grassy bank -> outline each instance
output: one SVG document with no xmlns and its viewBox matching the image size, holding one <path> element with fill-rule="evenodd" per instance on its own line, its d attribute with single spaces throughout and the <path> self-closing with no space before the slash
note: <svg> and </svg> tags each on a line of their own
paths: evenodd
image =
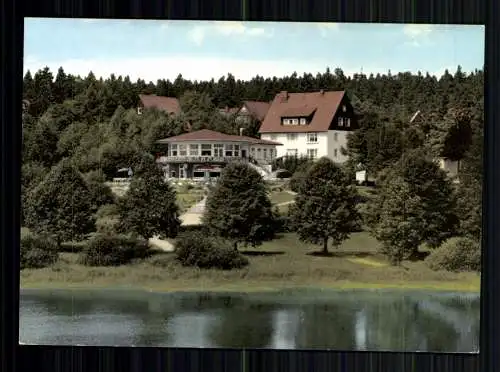
<svg viewBox="0 0 500 372">
<path fill-rule="evenodd" d="M 248 267 L 231 271 L 201 270 L 183 267 L 178 264 L 171 253 L 159 253 L 145 260 L 118 267 L 86 267 L 77 263 L 77 253 L 61 253 L 59 262 L 52 267 L 34 270 L 30 269 L 21 271 L 21 287 L 26 288 L 84 288 L 127 287 L 157 291 L 265 291 L 301 287 L 352 289 L 377 289 L 392 288 L 405 290 L 418 289 L 453 291 L 479 291 L 479 275 L 472 273 L 463 273 L 435 272 L 427 268 L 424 262 L 404 262 L 401 267 L 391 267 L 377 252 L 377 242 L 366 233 L 357 233 L 327 257 L 316 254 L 319 248 L 299 242 L 294 234 L 287 234 L 254 250 L 242 250 L 251 263 Z"/>
</svg>

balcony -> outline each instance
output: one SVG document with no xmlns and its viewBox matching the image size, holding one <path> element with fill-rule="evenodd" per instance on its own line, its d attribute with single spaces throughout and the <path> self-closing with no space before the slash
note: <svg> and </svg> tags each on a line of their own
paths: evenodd
<svg viewBox="0 0 500 372">
<path fill-rule="evenodd" d="M 247 162 L 249 159 L 240 157 L 216 156 L 162 156 L 157 158 L 156 162 L 165 164 L 168 163 L 226 163 L 243 162 Z"/>
</svg>

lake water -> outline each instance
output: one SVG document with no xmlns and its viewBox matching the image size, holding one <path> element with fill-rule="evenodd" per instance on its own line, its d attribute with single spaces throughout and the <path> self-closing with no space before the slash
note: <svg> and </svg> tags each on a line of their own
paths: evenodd
<svg viewBox="0 0 500 372">
<path fill-rule="evenodd" d="M 171 347 L 199 347 L 305 349 L 369 350 L 456 352 L 477 352 L 479 343 L 479 294 L 373 291 L 300 291 L 260 294 L 203 294 L 199 293 L 163 294 L 123 290 L 105 291 L 56 291 L 22 290 L 20 305 L 20 342 L 28 344 L 144 346 Z"/>
</svg>

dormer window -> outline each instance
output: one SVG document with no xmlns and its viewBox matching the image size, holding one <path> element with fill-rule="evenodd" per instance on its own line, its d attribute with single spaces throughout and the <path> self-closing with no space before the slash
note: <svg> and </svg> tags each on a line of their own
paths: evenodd
<svg viewBox="0 0 500 372">
<path fill-rule="evenodd" d="M 300 118 L 300 125 L 306 125 L 306 118 Z"/>
<path fill-rule="evenodd" d="M 290 119 L 283 119 L 283 125 L 290 125 L 291 123 L 290 124 Z"/>
<path fill-rule="evenodd" d="M 299 120 L 297 119 L 291 119 L 292 123 L 292 125 L 298 125 L 299 124 Z"/>
</svg>

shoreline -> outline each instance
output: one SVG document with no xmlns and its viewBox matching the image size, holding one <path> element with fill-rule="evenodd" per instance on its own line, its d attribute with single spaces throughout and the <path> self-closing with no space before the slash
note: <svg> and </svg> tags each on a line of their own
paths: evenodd
<svg viewBox="0 0 500 372">
<path fill-rule="evenodd" d="M 176 285 L 175 281 L 169 285 L 153 283 L 149 285 L 133 285 L 117 283 L 113 284 L 95 283 L 88 283 L 82 284 L 63 282 L 51 282 L 33 283 L 21 284 L 20 290 L 74 290 L 78 291 L 105 290 L 128 290 L 155 293 L 171 294 L 193 292 L 226 293 L 269 293 L 286 291 L 291 290 L 306 290 L 325 291 L 332 290 L 341 291 L 364 290 L 377 291 L 377 290 L 398 292 L 411 291 L 448 292 L 463 293 L 480 293 L 480 286 L 463 283 L 447 282 L 382 283 L 368 283 L 349 281 L 341 281 L 333 283 L 322 283 L 298 286 L 276 285 L 262 283 L 260 286 L 258 283 L 244 283 L 233 285 L 224 284 L 202 285 L 197 286 L 191 285 Z"/>
</svg>

